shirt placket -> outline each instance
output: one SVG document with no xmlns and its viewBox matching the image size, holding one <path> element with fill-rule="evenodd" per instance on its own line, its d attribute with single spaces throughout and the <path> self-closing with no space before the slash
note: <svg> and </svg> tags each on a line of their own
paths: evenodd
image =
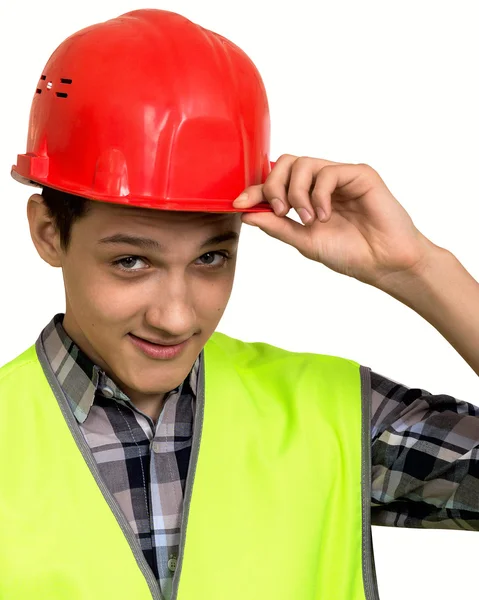
<svg viewBox="0 0 479 600">
<path fill-rule="evenodd" d="M 151 450 L 150 471 L 151 527 L 153 545 L 156 551 L 159 576 L 159 581 L 163 596 L 167 600 L 171 597 L 172 581 L 175 572 L 178 553 L 180 534 L 180 522 L 183 498 L 175 452 L 175 435 L 176 413 L 179 397 L 179 392 L 174 392 L 166 401 L 157 423 L 154 437 L 150 445 Z"/>
</svg>

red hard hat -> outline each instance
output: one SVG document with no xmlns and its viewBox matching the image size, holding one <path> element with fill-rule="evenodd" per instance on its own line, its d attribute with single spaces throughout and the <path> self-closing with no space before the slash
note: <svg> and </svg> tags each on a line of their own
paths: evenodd
<svg viewBox="0 0 479 600">
<path fill-rule="evenodd" d="M 218 212 L 251 212 L 273 210 L 267 202 L 245 210 L 234 209 L 232 202 L 247 186 L 264 183 L 272 168 L 269 158 L 270 126 L 268 102 L 263 82 L 254 64 L 240 48 L 222 36 L 206 29 L 173 12 L 150 9 L 132 11 L 114 19 L 88 27 L 70 36 L 52 54 L 40 78 L 31 108 L 26 154 L 19 154 L 11 175 L 23 183 L 49 187 L 95 200 L 155 209 Z"/>
</svg>

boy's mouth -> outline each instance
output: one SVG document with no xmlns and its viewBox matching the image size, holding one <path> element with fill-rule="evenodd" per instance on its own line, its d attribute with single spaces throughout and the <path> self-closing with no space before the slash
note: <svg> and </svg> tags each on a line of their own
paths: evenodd
<svg viewBox="0 0 479 600">
<path fill-rule="evenodd" d="M 190 338 L 186 338 L 186 339 L 173 342 L 166 342 L 159 340 L 153 340 L 135 335 L 131 333 L 129 335 L 139 340 L 141 340 L 155 345 L 171 347 L 179 345 L 187 341 Z"/>
<path fill-rule="evenodd" d="M 133 345 L 150 358 L 159 359 L 169 359 L 174 358 L 182 352 L 191 338 L 188 338 L 179 343 L 173 344 L 161 344 L 136 336 L 130 332 L 128 335 Z"/>
</svg>

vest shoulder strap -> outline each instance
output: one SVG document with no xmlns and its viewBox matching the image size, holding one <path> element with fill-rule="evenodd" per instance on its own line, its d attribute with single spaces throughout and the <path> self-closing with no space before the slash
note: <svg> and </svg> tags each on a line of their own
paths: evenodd
<svg viewBox="0 0 479 600">
<path fill-rule="evenodd" d="M 321 363 L 325 366 L 329 365 L 333 368 L 345 363 L 357 368 L 361 365 L 358 362 L 351 359 L 337 356 L 324 354 L 289 350 L 263 342 L 249 342 L 238 339 L 217 331 L 215 331 L 206 344 L 210 353 L 225 355 L 235 359 L 236 364 L 251 365 L 252 362 L 261 363 L 275 361 L 281 359 L 289 359 L 293 361 L 297 359 L 303 360 L 306 357 L 317 363 Z"/>
<path fill-rule="evenodd" d="M 35 348 L 34 344 L 17 356 L 2 366 L 0 368 L 0 383 L 5 378 L 7 378 L 13 374 L 17 370 L 30 365 L 38 364 L 38 359 Z"/>
</svg>

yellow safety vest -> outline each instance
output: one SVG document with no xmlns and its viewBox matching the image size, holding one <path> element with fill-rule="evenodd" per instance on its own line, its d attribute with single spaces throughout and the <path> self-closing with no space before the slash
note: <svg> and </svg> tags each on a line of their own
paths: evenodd
<svg viewBox="0 0 479 600">
<path fill-rule="evenodd" d="M 369 370 L 352 361 L 336 357 L 287 351 L 264 343 L 247 343 L 217 332 L 207 341 L 201 360 L 192 452 L 186 487 L 180 549 L 171 600 L 377 600 L 370 521 L 370 393 Z M 97 465 L 50 366 L 40 338 L 30 348 L 0 369 L 0 599 L 10 600 L 162 600 L 159 586 L 121 509 L 100 476 Z"/>
</svg>

